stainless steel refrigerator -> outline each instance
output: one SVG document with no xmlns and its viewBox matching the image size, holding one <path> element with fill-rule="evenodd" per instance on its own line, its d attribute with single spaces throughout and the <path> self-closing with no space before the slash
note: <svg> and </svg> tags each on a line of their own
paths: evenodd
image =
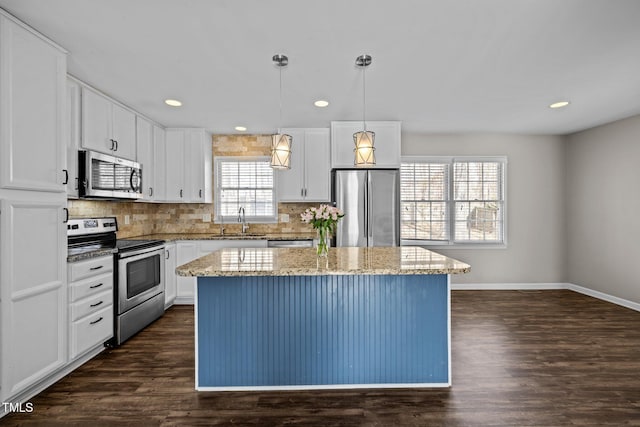
<svg viewBox="0 0 640 427">
<path fill-rule="evenodd" d="M 335 205 L 344 211 L 345 216 L 338 224 L 335 240 L 336 246 L 399 246 L 400 242 L 400 181 L 399 169 L 337 169 L 332 171 L 332 198 Z"/>
</svg>

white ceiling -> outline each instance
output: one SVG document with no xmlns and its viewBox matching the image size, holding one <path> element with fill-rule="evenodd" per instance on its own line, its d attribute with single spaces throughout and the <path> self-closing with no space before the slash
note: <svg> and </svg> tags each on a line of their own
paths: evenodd
<svg viewBox="0 0 640 427">
<path fill-rule="evenodd" d="M 0 6 L 69 50 L 68 72 L 164 125 L 204 127 L 213 133 L 235 133 L 234 126 L 245 125 L 250 133 L 272 133 L 279 125 L 279 71 L 270 58 L 278 52 L 289 56 L 289 66 L 283 70 L 283 127 L 328 127 L 331 120 L 362 120 L 362 71 L 353 64 L 358 54 L 372 54 L 373 62 L 366 72 L 367 120 L 402 120 L 404 132 L 421 133 L 501 132 L 535 134 L 566 134 L 640 113 L 640 0 L 189 0 L 0 0 Z M 571 100 L 568 108 L 552 110 L 546 106 L 556 100 Z M 183 100 L 183 108 L 172 108 L 163 104 L 165 97 Z M 330 107 L 322 109 L 313 106 L 314 100 L 329 99 Z"/>
</svg>

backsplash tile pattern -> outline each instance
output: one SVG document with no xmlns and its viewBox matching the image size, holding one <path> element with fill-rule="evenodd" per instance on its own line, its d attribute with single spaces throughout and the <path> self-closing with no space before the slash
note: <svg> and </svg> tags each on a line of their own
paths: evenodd
<svg viewBox="0 0 640 427">
<path fill-rule="evenodd" d="M 148 234 L 163 233 L 219 233 L 221 225 L 211 222 L 203 222 L 203 215 L 209 214 L 214 217 L 214 204 L 151 203 L 119 201 L 69 200 L 68 206 L 71 217 L 116 216 L 118 223 L 118 238 L 124 238 Z M 270 152 L 271 135 L 212 135 L 213 156 L 268 156 Z M 250 224 L 248 232 L 261 234 L 299 232 L 313 232 L 311 226 L 301 222 L 300 215 L 306 208 L 318 205 L 318 203 L 280 203 L 278 207 L 279 217 L 283 214 L 289 214 L 289 222 Z M 240 223 L 224 223 L 225 233 L 240 233 Z M 125 225 L 125 218 L 128 214 L 130 223 Z"/>
</svg>

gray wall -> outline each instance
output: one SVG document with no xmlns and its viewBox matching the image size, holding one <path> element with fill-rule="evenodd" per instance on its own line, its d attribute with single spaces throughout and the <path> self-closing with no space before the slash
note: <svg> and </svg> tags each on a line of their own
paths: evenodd
<svg viewBox="0 0 640 427">
<path fill-rule="evenodd" d="M 575 284 L 640 304 L 640 282 L 635 266 L 640 263 L 640 141 L 640 115 L 631 118 L 608 124 L 569 136 L 566 143 L 566 201 L 568 257 L 568 281 Z"/>
<path fill-rule="evenodd" d="M 566 239 L 564 189 L 565 146 L 564 137 L 556 136 L 491 135 L 487 134 L 462 135 L 402 134 L 402 155 L 483 156 L 507 156 L 507 247 L 503 249 L 449 249 L 436 251 L 471 264 L 471 274 L 452 276 L 452 283 L 562 283 L 567 281 L 566 256 Z"/>
</svg>

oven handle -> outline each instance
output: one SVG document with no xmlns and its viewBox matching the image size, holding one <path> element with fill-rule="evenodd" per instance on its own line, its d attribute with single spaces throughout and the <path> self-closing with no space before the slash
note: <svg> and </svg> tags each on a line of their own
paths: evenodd
<svg viewBox="0 0 640 427">
<path fill-rule="evenodd" d="M 154 255 L 157 253 L 162 254 L 164 253 L 165 245 L 151 247 L 129 252 L 118 253 L 118 258 L 121 260 L 125 259 L 133 261 L 129 259 L 135 257 L 138 258 L 142 258 Z"/>
</svg>

